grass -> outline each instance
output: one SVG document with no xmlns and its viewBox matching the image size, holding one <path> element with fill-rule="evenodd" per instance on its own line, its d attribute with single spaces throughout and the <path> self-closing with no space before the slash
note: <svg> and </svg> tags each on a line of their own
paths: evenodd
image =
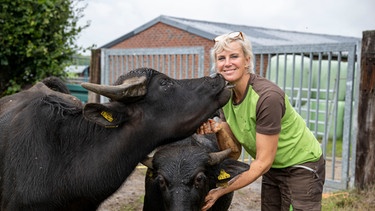
<svg viewBox="0 0 375 211">
<path fill-rule="evenodd" d="M 353 189 L 346 191 L 341 191 L 330 193 L 323 194 L 322 207 L 322 211 L 353 211 L 351 210 L 362 211 L 375 210 L 375 185 L 373 185 L 364 190 Z"/>
<path fill-rule="evenodd" d="M 144 201 L 144 195 L 141 195 L 138 199 L 133 202 L 130 203 L 123 206 L 122 206 L 120 210 L 123 211 L 137 211 L 142 209 Z"/>
</svg>

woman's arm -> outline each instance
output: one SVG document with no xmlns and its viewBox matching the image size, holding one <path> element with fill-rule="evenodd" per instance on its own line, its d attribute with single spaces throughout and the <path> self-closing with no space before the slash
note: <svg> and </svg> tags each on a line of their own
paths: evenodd
<svg viewBox="0 0 375 211">
<path fill-rule="evenodd" d="M 214 120 L 210 119 L 201 126 L 197 131 L 198 134 L 204 134 L 215 133 L 220 150 L 224 150 L 229 148 L 232 150 L 229 156 L 231 158 L 235 160 L 237 160 L 240 156 L 242 148 L 241 144 L 238 141 L 233 134 L 228 124 L 227 123 L 222 121 L 218 118 L 214 118 Z"/>
<path fill-rule="evenodd" d="M 229 156 L 231 158 L 235 160 L 239 159 L 239 158 L 241 154 L 242 147 L 241 145 L 235 137 L 232 132 L 229 126 L 226 122 L 222 122 L 220 123 L 221 129 L 217 131 L 216 135 L 218 142 L 219 148 L 222 150 L 230 148 L 232 150 Z"/>
<path fill-rule="evenodd" d="M 251 162 L 250 169 L 242 173 L 233 179 L 229 182 L 227 187 L 221 187 L 211 190 L 205 199 L 206 204 L 201 210 L 207 210 L 215 203 L 217 199 L 226 194 L 232 192 L 248 185 L 252 183 L 262 175 L 268 171 L 271 167 L 276 154 L 279 134 L 273 135 L 267 135 L 256 133 L 256 142 L 257 154 L 255 160 Z"/>
</svg>

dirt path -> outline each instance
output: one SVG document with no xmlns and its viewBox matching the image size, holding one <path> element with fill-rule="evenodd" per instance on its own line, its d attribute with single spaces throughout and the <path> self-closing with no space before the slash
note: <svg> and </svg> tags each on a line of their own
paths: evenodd
<svg viewBox="0 0 375 211">
<path fill-rule="evenodd" d="M 140 165 L 132 174 L 123 185 L 113 196 L 108 199 L 99 207 L 98 211 L 141 211 L 143 206 L 144 186 L 144 180 L 146 168 Z M 233 200 L 231 206 L 229 210 L 234 211 L 240 211 L 244 210 L 253 211 L 260 210 L 260 184 L 259 180 L 254 183 L 242 189 L 235 192 Z"/>
</svg>

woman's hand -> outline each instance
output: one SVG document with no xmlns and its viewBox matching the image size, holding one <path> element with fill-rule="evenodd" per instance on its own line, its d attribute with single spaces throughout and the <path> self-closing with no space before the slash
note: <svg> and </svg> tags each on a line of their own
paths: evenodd
<svg viewBox="0 0 375 211">
<path fill-rule="evenodd" d="M 215 117 L 214 119 L 210 119 L 202 124 L 197 130 L 196 134 L 207 134 L 216 133 L 222 129 L 221 122 L 221 120 L 219 118 Z"/>
<path fill-rule="evenodd" d="M 211 208 L 217 200 L 217 199 L 221 197 L 220 192 L 221 188 L 220 187 L 215 189 L 210 190 L 208 194 L 205 198 L 205 204 L 202 208 L 202 211 L 205 211 Z"/>
<path fill-rule="evenodd" d="M 232 150 L 229 156 L 231 158 L 235 160 L 237 160 L 241 154 L 242 147 L 241 145 L 237 140 L 231 131 L 229 125 L 225 122 L 223 122 L 220 118 L 216 117 L 213 118 L 215 119 L 210 119 L 204 123 L 198 128 L 196 133 L 199 134 L 211 134 L 215 132 L 218 143 L 220 150 L 230 149 Z"/>
</svg>

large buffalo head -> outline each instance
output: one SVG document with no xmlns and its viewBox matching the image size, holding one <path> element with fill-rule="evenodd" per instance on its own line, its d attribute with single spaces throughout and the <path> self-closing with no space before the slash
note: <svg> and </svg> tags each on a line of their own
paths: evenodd
<svg viewBox="0 0 375 211">
<path fill-rule="evenodd" d="M 106 127 L 117 127 L 123 123 L 131 120 L 132 126 L 142 128 L 147 127 L 156 129 L 149 132 L 157 135 L 160 133 L 171 138 L 181 138 L 187 134 L 192 134 L 200 124 L 207 120 L 216 110 L 224 105 L 229 99 L 230 91 L 225 89 L 226 83 L 220 75 L 213 77 L 205 77 L 197 79 L 192 79 L 176 80 L 152 69 L 144 68 L 140 68 L 125 75 L 121 76 L 113 86 L 99 85 L 86 83 L 81 85 L 92 91 L 109 98 L 111 102 L 106 104 L 87 104 L 84 109 L 86 118 Z"/>
<path fill-rule="evenodd" d="M 178 142 L 164 146 L 158 149 L 152 158 L 146 159 L 143 163 L 149 167 L 146 175 L 145 184 L 146 191 L 143 211 L 172 211 L 183 210 L 196 211 L 200 210 L 204 204 L 204 199 L 210 189 L 215 188 L 220 185 L 225 185 L 228 181 L 249 168 L 247 164 L 227 158 L 231 150 L 218 151 L 218 149 L 215 137 L 211 135 L 195 135 Z M 213 210 L 228 210 L 232 199 L 233 192 L 220 198 L 214 205 Z"/>
</svg>

